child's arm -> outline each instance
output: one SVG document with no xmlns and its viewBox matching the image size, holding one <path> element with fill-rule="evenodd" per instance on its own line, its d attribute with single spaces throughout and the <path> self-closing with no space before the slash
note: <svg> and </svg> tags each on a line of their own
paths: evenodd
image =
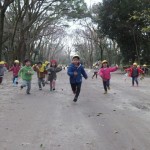
<svg viewBox="0 0 150 150">
<path fill-rule="evenodd" d="M 68 69 L 67 74 L 71 77 L 75 76 L 74 75 L 74 72 L 71 67 L 68 67 Z"/>
<path fill-rule="evenodd" d="M 84 69 L 82 66 L 82 68 L 81 73 L 86 80 L 88 78 L 87 74 Z"/>
<path fill-rule="evenodd" d="M 62 69 L 62 67 L 57 67 L 56 70 L 56 72 L 60 72 Z"/>
<path fill-rule="evenodd" d="M 117 70 L 118 69 L 118 65 L 114 66 L 116 67 L 110 67 L 109 70 L 111 72 L 113 72 Z"/>
</svg>

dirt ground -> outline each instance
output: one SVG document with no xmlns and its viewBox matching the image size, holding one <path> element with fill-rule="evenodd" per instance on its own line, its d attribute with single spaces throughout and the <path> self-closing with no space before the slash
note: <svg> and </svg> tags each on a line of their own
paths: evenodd
<svg viewBox="0 0 150 150">
<path fill-rule="evenodd" d="M 143 80 L 139 80 L 139 87 L 132 87 L 130 78 L 125 79 L 124 73 L 117 72 L 112 74 L 111 84 L 111 88 L 107 95 L 103 95 L 103 86 L 100 77 L 97 79 L 91 79 L 93 70 L 87 70 L 88 76 L 89 76 L 88 80 L 83 80 L 82 89 L 79 99 L 77 103 L 73 103 L 73 95 L 69 84 L 69 80 L 65 70 L 59 73 L 55 92 L 49 92 L 49 85 L 46 85 L 41 92 L 38 89 L 36 75 L 33 76 L 31 95 L 25 95 L 25 88 L 21 91 L 19 87 L 21 82 L 20 80 L 18 87 L 13 87 L 11 81 L 11 74 L 6 74 L 3 85 L 0 85 L 0 150 L 149 150 L 150 148 L 150 83 L 150 78 L 147 77 Z"/>
</svg>

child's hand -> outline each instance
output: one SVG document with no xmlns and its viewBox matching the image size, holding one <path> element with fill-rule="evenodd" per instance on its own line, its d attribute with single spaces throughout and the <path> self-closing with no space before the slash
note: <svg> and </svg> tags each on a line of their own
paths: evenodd
<svg viewBox="0 0 150 150">
<path fill-rule="evenodd" d="M 74 76 L 77 76 L 79 74 L 76 72 L 74 72 Z"/>
</svg>

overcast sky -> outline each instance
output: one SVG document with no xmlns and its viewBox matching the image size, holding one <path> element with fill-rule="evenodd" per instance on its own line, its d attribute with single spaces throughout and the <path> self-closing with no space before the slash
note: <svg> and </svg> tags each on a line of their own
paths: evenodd
<svg viewBox="0 0 150 150">
<path fill-rule="evenodd" d="M 87 4 L 89 6 L 94 4 L 95 3 L 102 2 L 102 0 L 84 0 Z"/>
</svg>

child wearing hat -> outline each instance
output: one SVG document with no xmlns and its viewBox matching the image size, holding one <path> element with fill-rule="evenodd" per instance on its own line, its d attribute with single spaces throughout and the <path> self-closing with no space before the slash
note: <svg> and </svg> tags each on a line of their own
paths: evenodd
<svg viewBox="0 0 150 150">
<path fill-rule="evenodd" d="M 21 68 L 18 75 L 22 78 L 23 82 L 22 86 L 21 84 L 21 89 L 22 89 L 27 86 L 27 88 L 26 93 L 29 94 L 30 94 L 31 86 L 32 74 L 33 76 L 34 72 L 31 66 L 31 61 L 28 59 L 27 59 L 23 62 L 25 62 L 25 66 Z"/>
<path fill-rule="evenodd" d="M 40 90 L 42 90 L 42 84 L 44 88 L 45 84 L 45 77 L 46 71 L 46 67 L 43 63 L 42 65 L 42 62 L 39 62 L 33 66 L 33 70 L 37 72 L 38 81 L 39 89 Z"/>
<path fill-rule="evenodd" d="M 100 69 L 98 74 L 99 74 L 103 81 L 104 93 L 105 94 L 107 94 L 107 89 L 110 90 L 110 79 L 111 77 L 110 72 L 113 72 L 117 70 L 118 69 L 118 65 L 117 65 L 114 67 L 109 67 L 108 62 L 109 61 L 105 60 L 103 62 L 102 60 L 102 65 L 101 69 Z"/>
<path fill-rule="evenodd" d="M 14 65 L 8 70 L 13 72 L 13 83 L 15 87 L 18 83 L 18 75 L 20 68 L 19 62 L 20 61 L 16 60 L 14 61 Z"/>
<path fill-rule="evenodd" d="M 82 74 L 84 78 L 87 79 L 88 77 L 83 67 L 80 62 L 80 57 L 77 55 L 75 55 L 74 57 L 73 55 L 72 62 L 68 68 L 68 71 L 67 72 L 70 77 L 70 82 L 72 90 L 75 95 L 74 99 L 73 100 L 75 103 L 78 99 L 78 97 L 80 93 L 81 89 L 82 79 Z"/>
<path fill-rule="evenodd" d="M 129 77 L 132 77 L 132 86 L 134 86 L 135 81 L 136 83 L 137 87 L 139 85 L 138 80 L 138 78 L 140 74 L 144 74 L 144 72 L 141 68 L 140 70 L 140 67 L 137 67 L 137 63 L 133 63 L 133 66 L 124 70 L 127 72 L 129 72 Z"/>
<path fill-rule="evenodd" d="M 50 91 L 54 91 L 55 89 L 56 81 L 57 77 L 57 73 L 61 71 L 62 69 L 60 66 L 59 68 L 56 60 L 51 60 L 49 68 L 48 66 L 47 69 L 46 69 L 48 73 L 48 81 L 50 81 Z"/>
<path fill-rule="evenodd" d="M 4 68 L 4 61 L 0 61 L 0 83 L 1 85 L 3 80 L 4 74 L 7 70 L 5 66 Z"/>
</svg>

